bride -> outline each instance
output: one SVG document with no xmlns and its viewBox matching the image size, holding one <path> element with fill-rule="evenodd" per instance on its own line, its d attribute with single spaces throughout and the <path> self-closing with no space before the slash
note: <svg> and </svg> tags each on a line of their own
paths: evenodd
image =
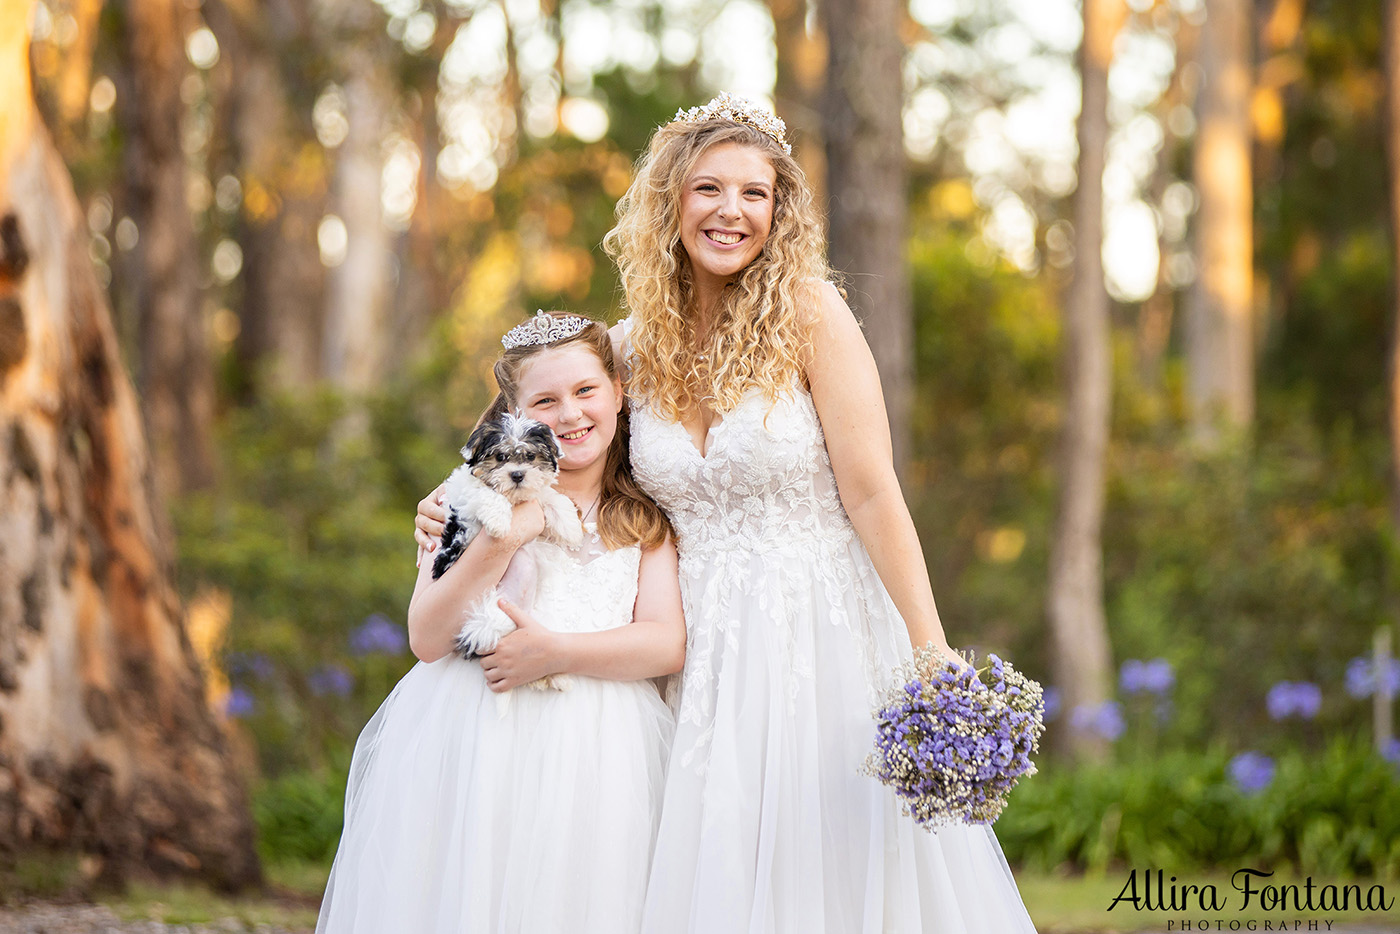
<svg viewBox="0 0 1400 934">
<path fill-rule="evenodd" d="M 779 119 L 746 101 L 723 95 L 657 129 L 604 243 L 620 270 L 630 317 L 613 331 L 631 370 L 632 464 L 636 480 L 668 514 L 676 534 L 688 642 L 676 726 L 643 921 L 647 934 L 864 934 L 934 932 L 1009 934 L 1034 930 L 990 827 L 955 824 L 929 833 L 901 814 L 894 793 L 860 770 L 873 745 L 872 709 L 894 666 L 925 642 L 952 656 L 939 619 L 918 538 L 894 473 L 887 420 L 877 370 L 858 323 L 831 280 L 818 213 Z M 431 494 L 419 507 L 420 542 L 440 528 L 441 509 Z"/>
</svg>

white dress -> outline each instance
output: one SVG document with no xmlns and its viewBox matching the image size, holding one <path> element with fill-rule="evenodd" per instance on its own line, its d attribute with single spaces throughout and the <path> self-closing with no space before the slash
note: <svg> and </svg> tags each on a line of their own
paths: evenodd
<svg viewBox="0 0 1400 934">
<path fill-rule="evenodd" d="M 634 402 L 630 452 L 636 480 L 667 511 L 676 532 L 688 645 L 663 808 L 642 928 L 646 934 L 1013 934 L 1035 931 L 995 837 L 987 826 L 956 825 L 931 833 L 901 814 L 894 793 L 860 770 L 874 743 L 873 708 L 896 663 L 911 654 L 907 631 L 842 508 L 814 405 L 808 393 L 794 389 L 774 406 L 752 393 L 711 428 L 704 457 L 683 427 Z"/>
<path fill-rule="evenodd" d="M 638 930 L 673 718 L 652 681 L 621 682 L 576 676 L 567 692 L 516 688 L 503 713 L 477 662 L 451 656 L 430 664 L 419 663 L 398 684 L 358 738 L 347 786 L 344 829 L 318 920 L 317 934 L 624 934 Z M 534 614 L 541 623 L 562 631 L 600 631 L 631 622 L 637 591 L 640 550 L 635 546 L 606 552 L 594 534 L 581 555 L 541 542 L 534 546 L 540 574 Z"/>
</svg>

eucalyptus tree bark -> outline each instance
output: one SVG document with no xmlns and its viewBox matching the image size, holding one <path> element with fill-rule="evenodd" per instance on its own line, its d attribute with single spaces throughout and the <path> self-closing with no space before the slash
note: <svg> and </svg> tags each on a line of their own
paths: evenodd
<svg viewBox="0 0 1400 934">
<path fill-rule="evenodd" d="M 1114 42 L 1127 13 L 1122 0 L 1084 0 L 1084 33 L 1079 55 L 1082 90 L 1081 112 L 1078 119 L 1078 183 L 1073 202 L 1075 256 L 1072 281 L 1065 299 L 1063 364 L 1065 387 L 1064 423 L 1060 440 L 1058 506 L 1051 545 L 1048 611 L 1053 647 L 1053 673 L 1072 724 L 1076 710 L 1089 710 L 1108 701 L 1110 689 L 1110 646 L 1104 610 L 1101 530 L 1105 496 L 1105 465 L 1111 410 L 1111 365 L 1109 305 L 1102 264 L 1103 208 L 1103 179 L 1108 131 L 1108 74 Z M 1100 758 L 1107 752 L 1107 739 L 1095 730 L 1070 728 L 1059 732 L 1060 744 L 1078 759 Z"/>
<path fill-rule="evenodd" d="M 1391 448 L 1391 512 L 1393 525 L 1400 531 L 1400 0 L 1383 0 L 1384 119 L 1392 259 L 1392 316 L 1386 368 L 1389 432 Z"/>
<path fill-rule="evenodd" d="M 371 0 L 356 0 L 339 5 L 338 21 L 330 25 L 335 46 L 345 50 L 338 56 L 346 104 L 347 134 L 336 151 L 330 199 L 331 210 L 343 221 L 347 235 L 345 260 L 328 272 L 325 302 L 322 368 L 327 382 L 356 396 L 374 389 L 381 375 L 391 296 L 393 238 L 383 222 L 382 202 L 383 142 L 391 111 L 390 79 L 376 37 L 384 32 Z"/>
<path fill-rule="evenodd" d="M 774 93 L 777 114 L 785 121 L 794 156 L 802 167 L 819 204 L 826 198 L 826 164 L 820 106 L 827 61 L 827 41 L 824 32 L 809 16 L 809 0 L 769 0 L 770 13 L 773 20 L 777 69 Z"/>
<path fill-rule="evenodd" d="M 317 229 L 327 207 L 322 149 L 311 131 L 310 100 L 316 89 L 302 76 L 304 49 L 310 44 L 311 28 L 308 5 L 292 0 L 204 0 L 202 11 L 221 48 L 220 63 L 229 98 L 230 157 L 242 187 L 238 237 L 244 258 L 238 336 L 234 349 L 254 395 L 262 389 L 302 390 L 320 379 L 325 275 L 317 243 Z M 303 101 L 302 114 L 293 111 L 293 101 Z"/>
<path fill-rule="evenodd" d="M 845 275 L 848 300 L 865 327 L 866 337 L 878 366 L 891 429 L 896 468 L 902 474 L 909 452 L 909 415 L 912 395 L 913 341 L 911 286 L 905 249 L 907 212 L 906 171 L 902 129 L 903 81 L 901 67 L 903 48 L 899 35 L 905 6 L 897 0 L 827 0 L 820 4 L 823 31 L 828 38 L 827 84 L 821 101 L 822 129 L 826 143 L 831 266 Z"/>
<path fill-rule="evenodd" d="M 124 127 L 124 203 L 139 232 L 130 267 L 138 323 L 139 358 L 136 366 L 148 431 L 157 490 L 165 497 L 210 486 L 214 476 L 212 432 L 215 389 L 201 285 L 200 257 L 187 198 L 187 175 L 182 140 L 184 106 L 179 92 L 188 68 L 184 52 L 187 10 L 183 0 L 127 0 L 124 6 L 124 56 L 132 92 L 118 97 L 118 112 Z"/>
<path fill-rule="evenodd" d="M 67 171 L 31 105 L 24 24 L 29 0 L 0 0 L 0 94 L 7 103 L 0 115 L 0 842 L 8 859 L 29 848 L 60 848 L 92 854 L 98 875 L 114 881 L 136 871 L 192 875 L 231 889 L 259 879 L 252 820 L 220 729 L 205 703 L 201 673 L 188 640 L 150 483 L 140 406 L 123 368 L 106 299 L 88 258 L 88 232 Z"/>
<path fill-rule="evenodd" d="M 1252 0 L 1206 0 L 1206 20 L 1200 32 L 1199 58 L 1203 79 L 1198 101 L 1199 112 L 1193 174 L 1199 195 L 1196 229 L 1199 274 L 1189 299 L 1187 319 L 1188 390 L 1194 438 L 1208 446 L 1218 443 L 1222 425 L 1242 430 L 1252 424 L 1254 408 L 1253 240 L 1250 103 L 1252 90 Z"/>
</svg>

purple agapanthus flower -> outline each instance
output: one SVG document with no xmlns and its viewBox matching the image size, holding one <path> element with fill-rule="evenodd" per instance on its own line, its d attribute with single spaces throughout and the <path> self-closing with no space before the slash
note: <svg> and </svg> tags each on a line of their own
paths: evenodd
<svg viewBox="0 0 1400 934">
<path fill-rule="evenodd" d="M 1381 678 L 1382 673 L 1376 659 L 1366 656 L 1359 656 L 1351 659 L 1347 666 L 1345 678 L 1346 689 L 1351 696 L 1359 699 L 1368 697 L 1377 691 L 1380 686 L 1385 685 L 1388 689 L 1387 693 L 1393 697 L 1400 695 L 1400 659 L 1388 659 Z"/>
<path fill-rule="evenodd" d="M 1076 706 L 1070 713 L 1070 726 L 1076 731 L 1082 733 L 1093 733 L 1109 741 L 1114 741 L 1122 735 L 1126 726 L 1121 705 L 1115 701 L 1108 700 L 1098 704 Z"/>
<path fill-rule="evenodd" d="M 402 653 L 407 647 L 407 639 L 403 628 L 381 613 L 374 613 L 365 620 L 362 625 L 353 630 L 350 636 L 350 650 L 358 655 L 378 654 L 395 655 Z"/>
<path fill-rule="evenodd" d="M 1175 679 L 1174 671 L 1170 663 L 1164 658 L 1159 657 L 1146 661 L 1135 659 L 1126 659 L 1120 667 L 1120 690 L 1125 694 L 1147 693 L 1160 696 L 1166 694 L 1173 687 Z"/>
<path fill-rule="evenodd" d="M 1228 771 L 1230 778 L 1237 788 L 1248 794 L 1253 794 L 1263 790 L 1272 781 L 1275 770 L 1274 761 L 1266 755 L 1253 751 L 1246 751 L 1235 756 L 1229 764 Z"/>
<path fill-rule="evenodd" d="M 927 829 L 949 822 L 990 823 L 1002 812 L 1008 795 L 1021 776 L 1035 773 L 1031 757 L 1038 749 L 1044 714 L 1042 687 L 994 655 L 987 656 L 989 664 L 979 672 L 945 659 L 928 645 L 897 671 L 899 682 L 888 691 L 874 715 L 877 722 L 875 749 L 867 761 L 866 771 L 894 789 L 906 813 Z"/>
<path fill-rule="evenodd" d="M 1270 716 L 1275 720 L 1281 720 L 1293 716 L 1308 719 L 1314 718 L 1320 710 L 1322 701 L 1322 692 L 1320 686 L 1311 682 L 1295 682 L 1281 681 L 1272 686 L 1266 698 L 1266 705 Z"/>
<path fill-rule="evenodd" d="M 312 694 L 318 696 L 330 695 L 344 697 L 350 694 L 354 684 L 354 678 L 350 671 L 340 665 L 328 664 L 315 669 L 307 676 L 307 685 Z"/>
<path fill-rule="evenodd" d="M 226 660 L 227 671 L 232 678 L 256 681 L 264 681 L 270 678 L 275 672 L 275 665 L 268 656 L 260 652 L 236 651 L 228 653 Z"/>
<path fill-rule="evenodd" d="M 251 715 L 256 710 L 256 703 L 252 694 L 244 687 L 235 685 L 230 690 L 225 700 L 224 711 L 227 716 L 237 718 L 243 718 Z"/>
</svg>

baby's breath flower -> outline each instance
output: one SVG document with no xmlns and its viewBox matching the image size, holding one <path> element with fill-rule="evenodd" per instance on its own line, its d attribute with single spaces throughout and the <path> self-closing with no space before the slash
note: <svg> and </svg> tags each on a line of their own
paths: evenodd
<svg viewBox="0 0 1400 934">
<path fill-rule="evenodd" d="M 930 644 L 916 650 L 913 658 L 896 669 L 897 682 L 874 713 L 877 725 L 875 750 L 867 759 L 865 771 L 894 789 L 906 814 L 928 829 L 951 822 L 990 823 L 1001 814 L 1010 791 L 1021 777 L 1036 772 L 1031 756 L 1038 752 L 1038 741 L 1043 729 L 1043 688 L 995 655 L 989 655 L 987 667 L 979 670 L 947 660 Z"/>
</svg>

